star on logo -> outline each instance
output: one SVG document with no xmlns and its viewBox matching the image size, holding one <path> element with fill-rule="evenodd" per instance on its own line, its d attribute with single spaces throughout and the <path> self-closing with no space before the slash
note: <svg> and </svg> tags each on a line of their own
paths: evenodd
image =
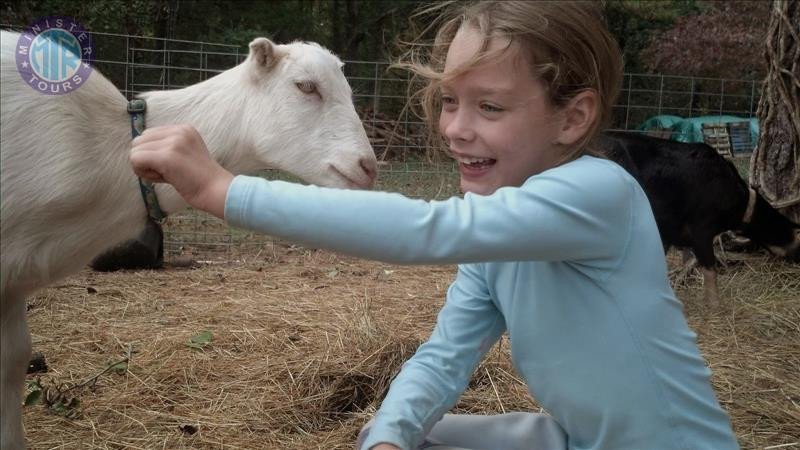
<svg viewBox="0 0 800 450">
<path fill-rule="evenodd" d="M 83 63 L 84 68 L 89 69 L 91 68 L 90 64 L 86 63 Z"/>
<path fill-rule="evenodd" d="M 22 65 L 23 68 L 27 68 L 28 67 L 28 63 L 25 61 L 23 61 L 21 65 Z"/>
</svg>

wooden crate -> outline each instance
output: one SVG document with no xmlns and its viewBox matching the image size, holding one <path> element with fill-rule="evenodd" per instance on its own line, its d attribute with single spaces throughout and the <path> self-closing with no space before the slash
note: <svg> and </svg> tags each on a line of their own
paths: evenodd
<svg viewBox="0 0 800 450">
<path fill-rule="evenodd" d="M 704 142 L 717 150 L 717 152 L 724 156 L 732 157 L 730 139 L 726 124 L 720 123 L 706 123 L 702 125 L 702 130 Z"/>
<path fill-rule="evenodd" d="M 728 132 L 730 140 L 731 151 L 734 155 L 739 154 L 747 154 L 752 153 L 755 145 L 751 138 L 750 123 L 746 121 L 740 122 L 732 122 L 728 124 Z"/>
</svg>

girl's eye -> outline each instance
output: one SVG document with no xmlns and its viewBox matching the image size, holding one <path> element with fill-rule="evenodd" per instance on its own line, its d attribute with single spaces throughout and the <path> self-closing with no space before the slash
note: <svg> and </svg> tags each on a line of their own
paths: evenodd
<svg viewBox="0 0 800 450">
<path fill-rule="evenodd" d="M 455 99 L 453 97 L 444 95 L 441 98 L 441 100 L 443 104 L 453 104 L 455 103 Z"/>
<path fill-rule="evenodd" d="M 484 103 L 480 105 L 481 109 L 487 112 L 494 113 L 503 111 L 503 109 L 499 107 L 489 104 Z"/>
<path fill-rule="evenodd" d="M 306 94 L 313 94 L 318 93 L 316 84 L 311 81 L 304 81 L 300 82 L 296 82 L 295 84 L 298 89 L 302 92 Z"/>
</svg>

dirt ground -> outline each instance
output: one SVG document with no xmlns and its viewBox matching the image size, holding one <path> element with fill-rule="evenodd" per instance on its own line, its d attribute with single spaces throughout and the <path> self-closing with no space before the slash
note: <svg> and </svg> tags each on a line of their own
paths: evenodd
<svg viewBox="0 0 800 450">
<path fill-rule="evenodd" d="M 430 332 L 454 272 L 454 266 L 393 266 L 272 242 L 258 252 L 227 263 L 210 262 L 156 271 L 97 273 L 85 270 L 29 299 L 29 317 L 35 351 L 44 355 L 48 371 L 29 375 L 29 391 L 40 399 L 25 409 L 25 425 L 30 449 L 90 448 L 351 449 L 358 431 L 376 410 L 392 376 Z M 702 301 L 702 283 L 696 276 L 680 282 L 676 288 L 713 374 L 714 387 L 744 449 L 788 449 L 800 447 L 800 267 L 777 262 L 762 255 L 731 257 L 720 277 L 722 306 L 710 309 Z M 511 366 L 505 337 L 481 365 L 456 408 L 458 412 L 491 413 L 515 410 L 540 410 Z"/>
</svg>

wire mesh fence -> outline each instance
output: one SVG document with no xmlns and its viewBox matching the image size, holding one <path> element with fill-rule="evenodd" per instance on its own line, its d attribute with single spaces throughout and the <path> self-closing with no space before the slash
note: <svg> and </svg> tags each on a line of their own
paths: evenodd
<svg viewBox="0 0 800 450">
<path fill-rule="evenodd" d="M 400 192 L 412 197 L 431 199 L 444 199 L 458 194 L 458 177 L 455 165 L 437 157 L 434 150 L 426 146 L 426 126 L 405 107 L 410 82 L 403 73 L 390 69 L 390 63 L 382 61 L 345 61 L 345 75 L 352 87 L 354 103 L 381 164 L 376 189 Z M 97 69 L 113 82 L 128 99 L 144 91 L 182 88 L 205 80 L 243 61 L 247 56 L 247 48 L 237 45 L 93 32 Z M 755 81 L 626 73 L 619 99 L 613 110 L 612 129 L 635 130 L 653 116 L 698 117 L 712 115 L 754 118 L 760 93 L 760 83 Z M 268 237 L 230 228 L 216 218 L 190 210 L 169 218 L 164 226 L 166 258 L 189 253 L 200 258 L 229 258 L 234 254 L 259 248 L 272 240 Z M 268 178 L 298 181 L 290 175 L 273 170 L 257 174 Z M 4 29 L 21 29 L 13 26 L 2 25 Z"/>
<path fill-rule="evenodd" d="M 635 129 L 651 117 L 663 115 L 669 115 L 687 118 L 713 115 L 724 116 L 728 115 L 749 118 L 755 117 L 760 93 L 760 82 L 752 80 L 723 79 L 695 77 L 674 76 L 659 74 L 638 74 L 626 73 L 618 102 L 614 109 L 614 126 L 623 130 Z"/>
</svg>

